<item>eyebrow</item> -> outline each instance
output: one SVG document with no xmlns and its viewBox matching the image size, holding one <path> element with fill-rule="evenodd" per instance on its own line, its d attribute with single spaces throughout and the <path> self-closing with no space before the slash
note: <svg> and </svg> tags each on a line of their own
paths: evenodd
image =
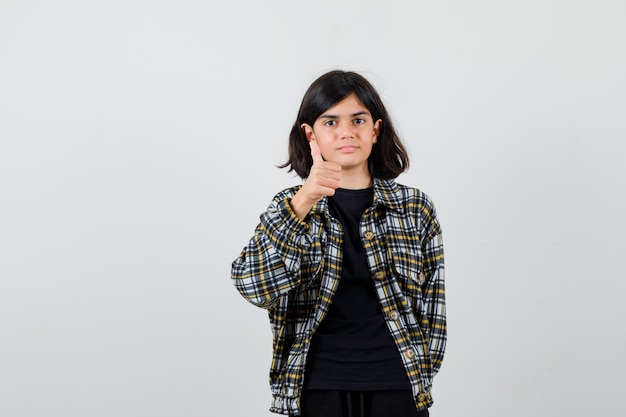
<svg viewBox="0 0 626 417">
<path fill-rule="evenodd" d="M 319 116 L 320 120 L 321 118 L 328 119 L 337 119 L 340 117 L 336 115 L 322 114 L 324 115 Z M 369 112 L 365 111 L 359 111 L 361 112 L 357 112 L 350 115 L 350 117 L 354 117 L 364 115 L 369 115 Z"/>
</svg>

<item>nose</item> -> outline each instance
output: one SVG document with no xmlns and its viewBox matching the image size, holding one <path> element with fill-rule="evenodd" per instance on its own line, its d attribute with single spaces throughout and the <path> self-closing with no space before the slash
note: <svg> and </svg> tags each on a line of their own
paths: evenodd
<svg viewBox="0 0 626 417">
<path fill-rule="evenodd" d="M 339 127 L 338 131 L 340 139 L 346 139 L 353 138 L 354 134 L 354 127 L 351 121 L 347 121 L 339 123 Z"/>
</svg>

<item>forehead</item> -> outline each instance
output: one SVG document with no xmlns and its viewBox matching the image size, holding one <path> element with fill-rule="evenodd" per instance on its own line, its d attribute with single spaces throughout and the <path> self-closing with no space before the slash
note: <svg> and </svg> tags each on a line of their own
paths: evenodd
<svg viewBox="0 0 626 417">
<path fill-rule="evenodd" d="M 320 117 L 329 117 L 350 116 L 356 114 L 356 113 L 369 115 L 371 113 L 369 111 L 361 101 L 356 94 L 352 93 L 329 108 L 320 115 Z"/>
</svg>

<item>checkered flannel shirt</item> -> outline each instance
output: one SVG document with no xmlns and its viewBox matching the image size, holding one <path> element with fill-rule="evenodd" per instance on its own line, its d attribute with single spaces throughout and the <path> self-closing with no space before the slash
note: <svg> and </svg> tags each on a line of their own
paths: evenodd
<svg viewBox="0 0 626 417">
<path fill-rule="evenodd" d="M 232 279 L 239 292 L 250 302 L 268 310 L 273 336 L 273 357 L 270 373 L 270 384 L 274 399 L 270 410 L 278 414 L 300 415 L 299 401 L 303 385 L 306 358 L 313 334 L 326 315 L 341 276 L 343 234 L 340 223 L 330 215 L 326 197 L 316 203 L 304 221 L 299 220 L 290 207 L 290 201 L 301 186 L 279 192 L 263 214 L 252 238 L 239 256 L 232 264 Z M 374 179 L 374 202 L 364 213 L 359 226 L 367 261 L 382 311 L 404 364 L 418 409 L 425 409 L 433 403 L 430 393 L 433 377 L 441 367 L 446 341 L 446 324 L 444 282 L 444 260 L 441 230 L 432 201 L 421 191 L 398 184 L 392 180 Z"/>
</svg>

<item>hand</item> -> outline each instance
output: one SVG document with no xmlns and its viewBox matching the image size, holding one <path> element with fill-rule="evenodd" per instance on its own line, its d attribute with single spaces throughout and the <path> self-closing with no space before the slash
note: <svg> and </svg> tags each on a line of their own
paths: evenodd
<svg viewBox="0 0 626 417">
<path fill-rule="evenodd" d="M 335 194 L 335 190 L 339 187 L 339 183 L 341 179 L 341 165 L 324 160 L 319 147 L 315 141 L 311 140 L 310 145 L 313 162 L 309 175 L 301 189 L 296 194 L 292 199 L 291 204 L 293 210 L 300 219 L 304 219 L 313 205 L 318 201 L 325 196 L 331 196 Z"/>
<path fill-rule="evenodd" d="M 320 149 L 316 141 L 312 140 L 309 142 L 313 161 L 309 176 L 306 180 L 303 188 L 309 200 L 313 203 L 317 202 L 324 196 L 331 196 L 335 194 L 335 190 L 338 188 L 341 177 L 341 166 L 337 163 L 325 161 L 322 156 Z"/>
</svg>

